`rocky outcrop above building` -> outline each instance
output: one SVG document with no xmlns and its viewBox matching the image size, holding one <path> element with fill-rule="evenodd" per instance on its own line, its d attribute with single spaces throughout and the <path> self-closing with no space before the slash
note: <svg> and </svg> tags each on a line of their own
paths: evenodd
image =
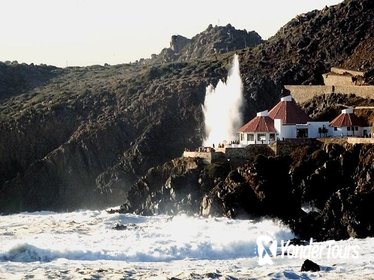
<svg viewBox="0 0 374 280">
<path fill-rule="evenodd" d="M 339 115 L 342 109 L 346 109 L 347 107 L 351 107 L 355 108 L 354 113 L 363 120 L 368 122 L 368 125 L 374 125 L 374 113 L 372 107 L 374 107 L 374 99 L 367 99 L 357 96 L 354 94 L 347 95 L 336 93 L 331 94 L 316 96 L 308 101 L 300 105 L 306 113 L 315 121 L 332 120 L 338 115 Z"/>
<path fill-rule="evenodd" d="M 265 42 L 262 46 L 246 52 L 246 60 L 250 61 L 255 73 L 259 68 L 264 76 L 268 74 L 276 84 L 279 80 L 283 84 L 322 84 L 322 73 L 326 73 L 334 66 L 339 66 L 359 52 L 364 44 L 369 44 L 374 36 L 373 23 L 370 19 L 374 14 L 372 2 L 368 1 L 350 0 L 331 7 L 327 7 L 320 11 L 316 10 L 297 16 L 280 29 L 275 35 Z M 373 64 L 365 64 L 373 58 L 373 53 L 367 52 L 366 55 L 358 55 L 350 65 L 363 66 L 351 70 L 369 71 L 373 69 Z"/>
<path fill-rule="evenodd" d="M 374 37 L 369 37 L 364 40 L 359 44 L 351 55 L 343 62 L 342 67 L 348 69 L 367 70 L 367 74 L 366 78 L 369 83 L 374 84 L 374 82 L 369 80 L 369 78 L 374 79 L 374 74 L 372 73 L 373 69 L 374 61 L 374 56 L 372 55 L 372 51 L 374 48 Z"/>
<path fill-rule="evenodd" d="M 183 36 L 179 35 L 173 35 L 171 39 L 170 45 L 170 49 L 174 52 L 176 53 L 180 53 L 184 47 L 191 42 L 191 40 Z"/>
</svg>

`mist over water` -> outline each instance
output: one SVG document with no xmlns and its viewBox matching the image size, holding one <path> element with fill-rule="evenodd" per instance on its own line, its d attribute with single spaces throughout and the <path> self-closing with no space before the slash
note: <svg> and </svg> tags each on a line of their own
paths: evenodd
<svg viewBox="0 0 374 280">
<path fill-rule="evenodd" d="M 243 86 L 240 74 L 238 55 L 235 55 L 226 82 L 220 81 L 215 88 L 211 85 L 207 87 L 203 110 L 205 122 L 205 133 L 206 137 L 203 143 L 204 146 L 212 146 L 212 143 L 216 145 L 225 141 L 231 141 L 236 139 L 237 131 L 242 122 L 241 110 L 241 106 L 243 102 L 243 96 L 242 94 Z"/>
</svg>

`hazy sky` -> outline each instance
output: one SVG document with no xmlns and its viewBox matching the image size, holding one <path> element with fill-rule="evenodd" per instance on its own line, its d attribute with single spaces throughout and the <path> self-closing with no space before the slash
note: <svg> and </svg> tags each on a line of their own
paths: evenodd
<svg viewBox="0 0 374 280">
<path fill-rule="evenodd" d="M 179 34 L 190 38 L 206 29 L 209 24 L 218 25 L 225 25 L 230 23 L 238 29 L 255 30 L 265 39 L 275 34 L 278 29 L 298 14 L 336 4 L 342 0 L 261 0 L 257 1 L 247 0 L 191 0 L 187 1 L 169 0 L 13 0 L 0 0 L 0 8 L 1 12 L 0 21 L 0 62 L 6 60 L 38 64 L 43 63 L 60 66 L 103 64 L 115 64 L 134 61 L 142 57 L 147 58 L 153 53 L 159 53 L 164 47 L 168 47 L 172 35 Z"/>
</svg>

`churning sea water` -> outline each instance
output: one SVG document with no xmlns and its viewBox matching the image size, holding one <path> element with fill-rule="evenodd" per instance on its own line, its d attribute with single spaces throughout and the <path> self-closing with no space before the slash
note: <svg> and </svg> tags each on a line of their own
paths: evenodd
<svg viewBox="0 0 374 280">
<path fill-rule="evenodd" d="M 0 279 L 169 279 L 173 277 L 177 279 L 244 279 L 253 278 L 286 279 L 305 276 L 340 278 L 345 275 L 365 277 L 374 271 L 373 239 L 342 241 L 342 245 L 352 243 L 360 245 L 360 259 L 329 260 L 325 257 L 319 261 L 326 265 L 321 272 L 308 274 L 299 270 L 303 260 L 288 258 L 276 258 L 271 265 L 262 266 L 258 264 L 256 237 L 263 235 L 270 235 L 276 240 L 287 240 L 294 237 L 292 231 L 277 221 L 265 219 L 261 221 L 243 220 L 232 220 L 224 218 L 205 218 L 180 215 L 174 217 L 161 215 L 148 217 L 126 214 L 109 214 L 105 211 L 77 211 L 69 213 L 37 212 L 0 216 Z"/>
</svg>

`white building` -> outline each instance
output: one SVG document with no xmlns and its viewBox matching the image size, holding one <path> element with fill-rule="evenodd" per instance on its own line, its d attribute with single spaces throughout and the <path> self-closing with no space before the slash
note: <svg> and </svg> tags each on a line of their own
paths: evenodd
<svg viewBox="0 0 374 280">
<path fill-rule="evenodd" d="M 268 115 L 268 110 L 257 113 L 256 117 L 251 120 L 239 129 L 239 140 L 241 145 L 258 144 L 269 144 L 275 141 L 277 132 L 274 127 L 274 121 Z"/>
<path fill-rule="evenodd" d="M 291 96 L 287 96 L 281 98 L 280 102 L 271 109 L 268 116 L 274 120 L 274 126 L 277 132 L 278 139 L 309 138 L 309 127 L 307 124 L 310 120 L 308 116 L 296 103 Z"/>
<path fill-rule="evenodd" d="M 272 108 L 269 112 L 265 111 L 257 113 L 257 116 L 244 125 L 239 130 L 239 137 L 240 145 L 259 144 L 269 144 L 273 142 L 277 139 L 316 138 L 329 137 L 344 137 L 348 136 L 365 137 L 371 135 L 371 127 L 366 126 L 364 122 L 354 114 L 352 108 L 342 110 L 342 113 L 332 121 L 321 121 L 315 122 L 311 121 L 307 115 L 296 103 L 291 96 L 281 97 L 281 101 Z"/>
<path fill-rule="evenodd" d="M 371 127 L 366 126 L 364 122 L 353 113 L 353 108 L 348 108 L 343 110 L 342 110 L 341 114 L 337 116 L 334 120 L 332 120 L 330 124 L 331 128 L 331 137 L 344 137 L 348 136 L 365 137 L 371 135 Z"/>
</svg>

